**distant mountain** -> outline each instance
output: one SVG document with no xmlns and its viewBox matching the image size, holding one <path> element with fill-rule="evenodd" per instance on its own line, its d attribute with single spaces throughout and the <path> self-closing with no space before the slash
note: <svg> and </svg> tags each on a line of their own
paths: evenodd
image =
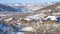
<svg viewBox="0 0 60 34">
<path fill-rule="evenodd" d="M 48 6 L 46 6 L 42 8 L 35 11 L 34 12 L 33 14 L 37 14 L 42 12 L 43 13 L 44 12 L 46 14 L 51 14 L 56 13 L 60 13 L 60 2 L 58 2 L 53 4 L 52 4 Z"/>
<path fill-rule="evenodd" d="M 13 12 L 22 12 L 21 8 L 16 8 L 8 5 L 0 4 L 0 12 L 6 12 L 4 11 Z"/>
<path fill-rule="evenodd" d="M 45 7 L 41 8 L 40 9 L 36 10 L 34 12 L 32 12 L 27 15 L 30 15 L 31 16 L 31 15 L 36 15 L 36 14 L 44 13 L 45 14 L 53 15 L 54 14 L 54 15 L 58 13 L 60 14 L 60 2 L 58 2 L 44 7 Z M 55 13 L 55 14 L 54 13 Z"/>
<path fill-rule="evenodd" d="M 60 2 L 53 4 L 42 8 L 42 9 L 37 10 L 35 11 L 46 10 L 51 9 L 53 11 L 54 9 L 54 11 L 58 10 L 59 11 L 58 9 L 60 9 Z"/>
<path fill-rule="evenodd" d="M 7 5 L 3 4 L 0 4 L 0 12 L 6 12 L 4 11 L 11 12 L 27 12 L 38 11 L 38 12 L 42 10 L 51 9 L 55 9 L 53 8 L 55 4 L 55 3 L 51 3 L 49 4 L 50 3 L 45 4 L 47 3 L 43 4 L 38 4 L 40 3 L 36 4 L 35 3 L 33 4 L 25 4 L 27 5 L 23 4 L 25 5 L 19 4 L 11 4 Z M 57 4 L 58 3 L 56 3 L 56 4 Z"/>
</svg>

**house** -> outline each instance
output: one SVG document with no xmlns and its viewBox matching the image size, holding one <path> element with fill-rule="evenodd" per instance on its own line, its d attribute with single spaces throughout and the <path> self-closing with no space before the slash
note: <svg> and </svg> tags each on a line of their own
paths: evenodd
<svg viewBox="0 0 60 34">
<path fill-rule="evenodd" d="M 7 19 L 3 20 L 7 23 L 8 23 L 12 20 L 14 19 L 12 18 Z"/>
<path fill-rule="evenodd" d="M 42 19 L 44 20 L 48 20 L 57 21 L 57 17 L 55 16 L 47 16 Z"/>
</svg>

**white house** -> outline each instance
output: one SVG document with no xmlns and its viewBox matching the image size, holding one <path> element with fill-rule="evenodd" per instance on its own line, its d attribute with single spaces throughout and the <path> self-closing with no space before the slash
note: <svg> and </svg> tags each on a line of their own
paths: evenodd
<svg viewBox="0 0 60 34">
<path fill-rule="evenodd" d="M 48 19 L 52 20 L 57 21 L 56 17 L 57 18 L 56 16 L 48 16 L 45 18 L 42 19 L 44 20 L 48 20 Z"/>
</svg>

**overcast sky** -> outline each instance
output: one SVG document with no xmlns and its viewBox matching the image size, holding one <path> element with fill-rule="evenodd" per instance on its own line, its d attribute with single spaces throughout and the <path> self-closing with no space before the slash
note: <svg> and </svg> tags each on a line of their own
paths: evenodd
<svg viewBox="0 0 60 34">
<path fill-rule="evenodd" d="M 4 3 L 2 4 L 7 3 L 30 3 L 34 2 L 39 3 L 50 2 L 60 2 L 60 0 L 0 0 L 0 3 Z"/>
</svg>

